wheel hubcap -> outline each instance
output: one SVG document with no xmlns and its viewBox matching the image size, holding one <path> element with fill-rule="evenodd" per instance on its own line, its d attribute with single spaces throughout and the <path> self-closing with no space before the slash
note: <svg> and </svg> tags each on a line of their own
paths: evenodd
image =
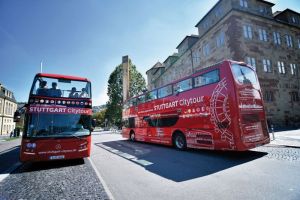
<svg viewBox="0 0 300 200">
<path fill-rule="evenodd" d="M 183 148 L 184 145 L 184 141 L 183 141 L 182 137 L 178 136 L 176 138 L 176 146 L 179 148 Z"/>
</svg>

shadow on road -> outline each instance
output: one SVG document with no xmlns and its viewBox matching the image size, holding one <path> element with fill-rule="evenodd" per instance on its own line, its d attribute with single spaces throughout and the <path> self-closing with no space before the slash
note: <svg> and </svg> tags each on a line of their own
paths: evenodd
<svg viewBox="0 0 300 200">
<path fill-rule="evenodd" d="M 7 172 L 7 170 L 13 165 L 19 161 L 19 158 L 20 146 L 16 146 L 1 152 L 0 155 L 0 174 L 8 173 Z"/>
<path fill-rule="evenodd" d="M 84 159 L 76 159 L 72 160 L 63 160 L 51 161 L 33 162 L 24 163 L 19 169 L 14 172 L 13 173 L 13 174 L 29 172 L 46 170 L 58 168 L 70 167 L 71 166 L 82 165 L 86 162 L 85 161 Z"/>
<path fill-rule="evenodd" d="M 115 141 L 94 144 L 122 157 L 142 166 L 147 170 L 158 175 L 174 181 L 179 182 L 205 176 L 212 174 L 249 162 L 267 155 L 267 153 L 254 151 L 237 152 L 221 151 L 199 150 L 193 150 L 181 151 L 168 147 L 158 145 L 136 142 L 135 143 L 125 140 L 121 140 Z M 146 161 L 147 165 L 140 164 L 141 162 L 136 162 L 136 160 Z M 123 156 L 125 152 L 126 155 L 130 154 L 132 156 Z"/>
</svg>

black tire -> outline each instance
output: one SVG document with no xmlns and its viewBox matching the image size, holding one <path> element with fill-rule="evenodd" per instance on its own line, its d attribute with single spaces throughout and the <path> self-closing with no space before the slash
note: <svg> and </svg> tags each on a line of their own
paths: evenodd
<svg viewBox="0 0 300 200">
<path fill-rule="evenodd" d="M 173 139 L 173 144 L 176 149 L 181 150 L 185 150 L 187 147 L 186 140 L 184 134 L 183 134 L 179 132 L 178 132 L 174 134 Z"/>
<path fill-rule="evenodd" d="M 130 137 L 129 140 L 133 142 L 135 141 L 135 133 L 133 131 L 130 133 Z"/>
</svg>

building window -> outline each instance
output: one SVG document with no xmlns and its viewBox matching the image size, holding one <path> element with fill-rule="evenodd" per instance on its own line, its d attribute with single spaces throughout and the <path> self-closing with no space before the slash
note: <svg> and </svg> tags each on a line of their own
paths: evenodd
<svg viewBox="0 0 300 200">
<path fill-rule="evenodd" d="M 221 16 L 222 14 L 222 8 L 220 7 L 218 8 L 216 8 L 215 13 L 215 17 L 217 17 L 217 18 Z"/>
<path fill-rule="evenodd" d="M 285 35 L 286 41 L 288 47 L 293 47 L 292 38 L 290 35 Z"/>
<path fill-rule="evenodd" d="M 258 30 L 259 34 L 259 40 L 264 41 L 268 42 L 267 41 L 267 33 L 265 29 L 260 29 Z"/>
<path fill-rule="evenodd" d="M 298 39 L 298 47 L 300 50 L 300 39 Z"/>
<path fill-rule="evenodd" d="M 204 45 L 203 49 L 204 53 L 204 56 L 209 56 L 210 54 L 210 48 L 209 44 L 205 44 L 207 45 Z"/>
<path fill-rule="evenodd" d="M 273 91 L 265 91 L 264 94 L 264 101 L 267 102 L 273 102 L 274 100 L 274 96 Z"/>
<path fill-rule="evenodd" d="M 206 20 L 203 25 L 203 26 L 205 30 L 209 28 L 210 25 L 208 20 Z"/>
<path fill-rule="evenodd" d="M 220 47 L 224 45 L 225 41 L 225 34 L 226 33 L 222 32 L 218 34 L 216 38 L 217 42 L 217 47 Z"/>
<path fill-rule="evenodd" d="M 248 0 L 240 0 L 240 6 L 246 8 L 248 8 Z"/>
<path fill-rule="evenodd" d="M 254 67 L 255 71 L 256 69 L 256 63 L 255 58 L 250 57 L 246 57 L 245 61 L 246 61 L 247 64 L 253 67 Z"/>
<path fill-rule="evenodd" d="M 296 64 L 290 64 L 291 72 L 292 75 L 296 75 Z"/>
<path fill-rule="evenodd" d="M 274 43 L 278 45 L 280 45 L 281 44 L 280 35 L 278 32 L 273 32 Z"/>
<path fill-rule="evenodd" d="M 294 102 L 298 102 L 299 100 L 299 96 L 298 92 L 295 91 L 290 93 L 291 97 L 291 101 Z"/>
<path fill-rule="evenodd" d="M 278 61 L 278 72 L 282 74 L 285 74 L 285 70 L 284 63 L 280 61 Z"/>
<path fill-rule="evenodd" d="M 192 52 L 192 57 L 194 66 L 196 66 L 200 65 L 201 60 L 200 53 L 197 49 L 195 52 Z"/>
<path fill-rule="evenodd" d="M 272 72 L 271 63 L 269 59 L 263 59 L 263 68 L 264 72 Z"/>
<path fill-rule="evenodd" d="M 244 37 L 248 39 L 252 39 L 252 30 L 251 26 L 247 25 L 244 25 L 243 27 Z"/>
</svg>

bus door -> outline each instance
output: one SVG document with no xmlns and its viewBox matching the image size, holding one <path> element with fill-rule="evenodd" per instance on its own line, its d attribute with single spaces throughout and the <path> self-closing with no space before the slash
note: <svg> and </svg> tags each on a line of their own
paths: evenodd
<svg viewBox="0 0 300 200">
<path fill-rule="evenodd" d="M 243 65 L 237 64 L 232 64 L 232 69 L 236 84 L 237 89 L 236 93 L 238 101 L 238 110 L 240 120 L 241 138 L 244 144 L 248 144 L 264 140 L 269 138 L 266 123 L 265 113 L 263 105 L 262 96 L 259 84 L 255 73 L 253 69 L 249 67 Z"/>
</svg>

